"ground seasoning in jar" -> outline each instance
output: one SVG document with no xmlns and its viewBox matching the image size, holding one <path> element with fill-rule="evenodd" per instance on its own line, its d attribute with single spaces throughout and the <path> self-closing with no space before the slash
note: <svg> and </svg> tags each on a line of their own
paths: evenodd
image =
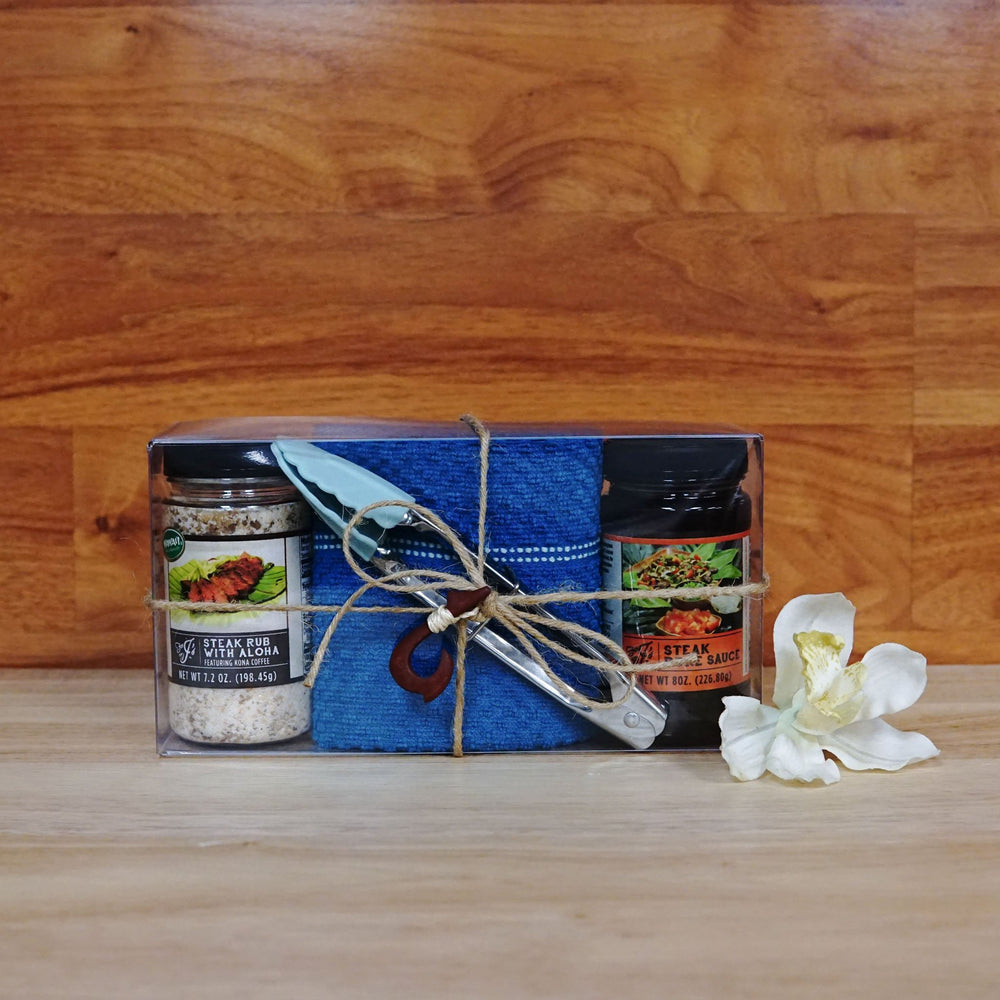
<svg viewBox="0 0 1000 1000">
<path fill-rule="evenodd" d="M 743 584 L 746 580 L 750 559 L 751 498 L 740 487 L 749 465 L 746 440 L 729 437 L 678 438 L 611 438 L 604 444 L 604 475 L 608 485 L 602 501 L 602 570 L 605 590 L 636 590 L 633 600 L 604 602 L 604 630 L 625 649 L 633 663 L 664 661 L 694 653 L 699 658 L 693 666 L 638 675 L 638 681 L 668 709 L 667 725 L 653 747 L 694 748 L 719 747 L 718 721 L 724 696 L 750 693 L 749 623 L 746 600 L 726 594 L 706 600 L 643 598 L 643 590 Z"/>
<path fill-rule="evenodd" d="M 288 740 L 310 729 L 310 691 L 303 685 L 307 623 L 301 613 L 269 610 L 268 604 L 299 604 L 307 602 L 311 557 L 311 509 L 280 471 L 266 443 L 256 444 L 180 444 L 164 447 L 162 496 L 154 511 L 163 570 L 161 582 L 171 600 L 217 603 L 249 602 L 260 609 L 221 614 L 210 611 L 170 609 L 167 633 L 169 673 L 168 695 L 170 727 L 182 739 L 211 744 L 261 744 Z"/>
</svg>

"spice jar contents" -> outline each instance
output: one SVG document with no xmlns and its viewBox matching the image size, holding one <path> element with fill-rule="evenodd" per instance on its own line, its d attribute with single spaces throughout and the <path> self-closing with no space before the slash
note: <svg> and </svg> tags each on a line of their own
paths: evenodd
<svg viewBox="0 0 1000 1000">
<path fill-rule="evenodd" d="M 310 692 L 304 685 L 306 629 L 302 613 L 268 610 L 269 604 L 303 604 L 307 599 L 311 559 L 311 509 L 277 468 L 267 445 L 171 445 L 164 450 L 165 495 L 158 509 L 164 585 L 170 600 L 230 604 L 241 601 L 257 607 L 237 612 L 171 609 L 169 616 L 169 716 L 171 729 L 184 739 L 209 744 L 250 744 L 280 742 L 302 734 L 310 729 Z"/>
<path fill-rule="evenodd" d="M 745 600 L 724 594 L 704 600 L 645 598 L 641 592 L 662 589 L 736 585 L 746 582 L 752 502 L 739 486 L 747 471 L 748 453 L 743 438 L 708 437 L 682 439 L 624 438 L 604 442 L 604 472 L 608 485 L 602 501 L 602 568 L 604 589 L 636 591 L 636 596 L 628 601 L 604 601 L 604 629 L 636 664 L 658 662 L 696 654 L 697 662 L 692 666 L 637 675 L 637 680 L 666 707 L 669 719 L 653 746 L 681 748 L 718 747 L 720 740 L 718 724 L 724 696 L 750 693 L 749 625 Z"/>
</svg>

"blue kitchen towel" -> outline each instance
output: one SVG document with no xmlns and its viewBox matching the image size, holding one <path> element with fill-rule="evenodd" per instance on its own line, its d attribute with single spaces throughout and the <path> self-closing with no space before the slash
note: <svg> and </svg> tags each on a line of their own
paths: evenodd
<svg viewBox="0 0 1000 1000">
<path fill-rule="evenodd" d="M 490 449 L 487 550 L 492 560 L 511 567 L 527 590 L 600 589 L 599 508 L 601 481 L 601 441 L 597 438 L 494 438 Z M 437 699 L 425 705 L 420 696 L 400 689 L 389 675 L 388 660 L 398 639 L 421 621 L 417 615 L 358 613 L 346 615 L 338 627 L 313 690 L 313 738 L 320 749 L 438 752 L 451 750 L 455 682 Z M 548 748 L 580 742 L 595 734 L 593 727 L 470 642 L 467 653 L 463 746 L 470 751 Z M 320 447 L 374 471 L 440 515 L 475 549 L 479 500 L 479 441 L 473 438 L 319 442 Z M 324 528 L 316 532 L 312 593 L 313 604 L 341 604 L 361 583 L 344 560 L 340 540 Z M 396 550 L 409 565 L 462 572 L 454 554 L 433 542 L 437 536 L 389 533 L 387 543 L 405 537 Z M 595 602 L 556 605 L 559 616 L 598 629 L 599 609 Z M 420 673 L 436 665 L 442 637 L 429 638 L 412 658 Z M 359 603 L 371 605 L 412 605 L 411 599 L 373 589 Z M 321 637 L 332 616 L 315 615 L 314 637 Z M 597 697 L 598 688 L 591 673 L 588 693 Z M 548 655 L 549 663 L 562 672 L 564 667 Z M 450 629 L 443 641 L 452 642 Z"/>
</svg>

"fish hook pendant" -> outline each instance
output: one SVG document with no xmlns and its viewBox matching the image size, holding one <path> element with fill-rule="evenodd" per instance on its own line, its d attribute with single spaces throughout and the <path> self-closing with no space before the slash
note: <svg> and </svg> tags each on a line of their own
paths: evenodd
<svg viewBox="0 0 1000 1000">
<path fill-rule="evenodd" d="M 412 654 L 422 642 L 434 633 L 426 619 L 401 637 L 394 648 L 389 660 L 390 675 L 403 690 L 422 695 L 425 704 L 434 700 L 448 687 L 454 670 L 454 659 L 447 648 L 443 646 L 437 667 L 430 675 L 422 676 L 413 671 L 411 660 Z M 444 608 L 456 619 L 476 608 L 490 593 L 489 586 L 472 591 L 460 590 L 449 590 Z"/>
</svg>

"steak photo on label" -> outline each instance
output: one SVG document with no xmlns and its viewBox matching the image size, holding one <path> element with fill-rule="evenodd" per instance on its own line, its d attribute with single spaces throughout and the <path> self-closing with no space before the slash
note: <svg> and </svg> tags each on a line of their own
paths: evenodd
<svg viewBox="0 0 1000 1000">
<path fill-rule="evenodd" d="M 185 581 L 181 585 L 185 598 L 192 601 L 219 603 L 228 603 L 244 600 L 257 585 L 264 574 L 273 564 L 265 564 L 262 559 L 244 552 L 239 557 L 223 562 L 205 578 Z"/>
</svg>

